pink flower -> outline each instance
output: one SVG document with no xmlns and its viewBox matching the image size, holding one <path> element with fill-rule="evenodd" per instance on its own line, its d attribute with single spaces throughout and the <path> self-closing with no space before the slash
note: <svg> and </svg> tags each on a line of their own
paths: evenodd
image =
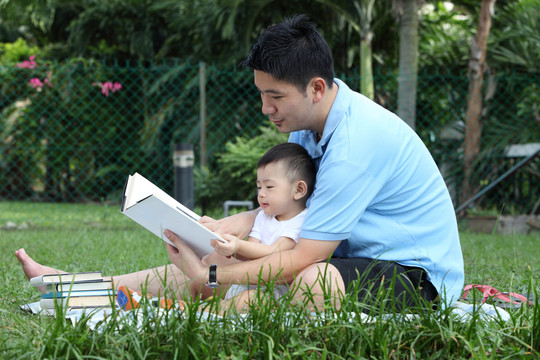
<svg viewBox="0 0 540 360">
<path fill-rule="evenodd" d="M 122 86 L 120 83 L 116 82 L 113 83 L 111 82 L 100 83 L 102 82 L 98 83 L 94 83 L 91 85 L 101 87 L 102 93 L 106 96 L 108 96 L 110 91 L 114 93 L 122 88 Z"/>
<path fill-rule="evenodd" d="M 34 88 L 40 88 L 40 90 L 43 86 L 43 84 L 39 78 L 33 78 L 31 79 L 30 80 L 30 85 Z"/>
<path fill-rule="evenodd" d="M 15 65 L 15 67 L 24 68 L 34 69 L 36 66 L 35 57 L 37 56 L 33 55 L 29 57 L 29 59 Z"/>
</svg>

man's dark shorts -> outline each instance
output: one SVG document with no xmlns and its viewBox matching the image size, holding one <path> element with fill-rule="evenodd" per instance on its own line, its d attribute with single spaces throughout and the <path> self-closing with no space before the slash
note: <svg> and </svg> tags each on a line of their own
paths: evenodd
<svg viewBox="0 0 540 360">
<path fill-rule="evenodd" d="M 398 310 L 411 307 L 422 308 L 435 305 L 438 298 L 437 290 L 427 278 L 426 271 L 420 268 L 403 266 L 395 262 L 376 260 L 365 258 L 342 258 L 332 257 L 329 262 L 339 270 L 348 293 L 357 292 L 359 301 L 367 305 L 380 306 L 381 301 L 385 301 L 386 305 Z"/>
</svg>

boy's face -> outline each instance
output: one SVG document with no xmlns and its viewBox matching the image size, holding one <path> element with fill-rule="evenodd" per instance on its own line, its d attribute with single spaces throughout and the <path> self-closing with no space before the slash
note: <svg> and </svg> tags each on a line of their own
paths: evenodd
<svg viewBox="0 0 540 360">
<path fill-rule="evenodd" d="M 288 133 L 300 130 L 314 130 L 315 115 L 312 96 L 309 91 L 305 94 L 299 91 L 297 87 L 287 82 L 279 80 L 264 72 L 258 70 L 254 70 L 254 81 L 257 88 L 260 93 L 262 102 L 262 110 L 263 114 L 268 115 L 269 119 L 277 126 L 279 132 L 284 133 Z"/>
<path fill-rule="evenodd" d="M 279 220 L 287 220 L 295 216 L 299 212 L 295 204 L 296 183 L 291 183 L 286 175 L 285 170 L 280 162 L 270 163 L 263 167 L 258 168 L 257 173 L 258 203 L 267 215 L 274 215 Z"/>
</svg>

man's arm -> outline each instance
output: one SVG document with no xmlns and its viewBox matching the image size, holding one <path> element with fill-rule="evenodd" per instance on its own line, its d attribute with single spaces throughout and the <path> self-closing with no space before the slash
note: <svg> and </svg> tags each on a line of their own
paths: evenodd
<svg viewBox="0 0 540 360">
<path fill-rule="evenodd" d="M 293 249 L 285 251 L 276 252 L 264 257 L 218 268 L 217 275 L 218 281 L 223 284 L 240 283 L 248 283 L 256 284 L 260 276 L 263 281 L 271 281 L 279 275 L 278 281 L 291 282 L 298 273 L 310 265 L 327 259 L 339 245 L 340 241 L 326 241 L 305 239 L 301 238 Z M 179 268 L 194 281 L 202 285 L 208 280 L 208 269 L 188 246 L 183 243 L 177 235 L 169 231 L 165 231 L 164 235 L 177 247 L 175 248 L 167 244 L 167 248 L 171 262 Z"/>
</svg>

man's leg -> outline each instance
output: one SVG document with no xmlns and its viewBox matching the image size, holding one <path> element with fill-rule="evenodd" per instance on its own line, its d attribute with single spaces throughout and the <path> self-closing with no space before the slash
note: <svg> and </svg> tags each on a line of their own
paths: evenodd
<svg viewBox="0 0 540 360">
<path fill-rule="evenodd" d="M 167 265 L 156 268 L 145 270 L 127 274 L 111 276 L 115 287 L 125 286 L 133 290 L 140 291 L 144 289 L 150 294 L 155 296 L 164 295 L 165 288 L 164 284 L 167 284 L 168 291 L 174 293 L 177 298 L 187 294 L 183 293 L 189 280 L 175 265 Z M 45 274 L 58 273 L 66 273 L 64 271 L 40 264 L 31 258 L 23 249 L 18 249 L 15 254 L 22 266 L 25 274 L 28 279 Z M 38 290 L 45 292 L 44 288 Z"/>
<path fill-rule="evenodd" d="M 318 263 L 309 266 L 297 275 L 290 287 L 290 291 L 294 291 L 294 297 L 297 302 L 303 304 L 307 302 L 308 308 L 322 310 L 324 307 L 325 299 L 329 299 L 331 305 L 338 309 L 340 308 L 342 299 L 346 288 L 342 277 L 336 267 L 331 264 L 323 263 Z"/>
<path fill-rule="evenodd" d="M 405 308 L 423 308 L 437 301 L 438 294 L 435 288 L 427 279 L 427 274 L 423 269 L 403 266 L 395 262 L 370 259 L 366 258 L 353 258 L 349 259 L 339 258 L 331 258 L 330 263 L 336 267 L 343 279 L 347 292 L 358 292 L 358 301 L 367 305 L 365 311 L 370 313 L 370 307 L 377 311 L 383 306 L 390 311 L 399 311 Z"/>
<path fill-rule="evenodd" d="M 169 297 L 174 296 L 179 299 L 188 296 L 195 296 L 195 294 L 191 294 L 189 287 L 189 279 L 175 266 L 170 264 L 150 269 L 148 269 L 126 274 L 112 276 L 113 283 L 115 287 L 125 286 L 131 289 L 139 291 L 144 290 L 149 294 L 155 296 L 165 296 Z"/>
</svg>

